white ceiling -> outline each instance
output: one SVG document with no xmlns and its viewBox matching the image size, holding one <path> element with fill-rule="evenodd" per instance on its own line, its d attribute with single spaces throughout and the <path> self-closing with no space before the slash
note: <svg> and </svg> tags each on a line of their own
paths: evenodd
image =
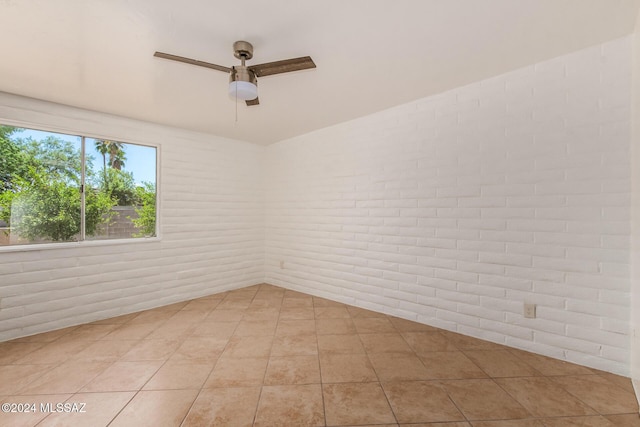
<svg viewBox="0 0 640 427">
<path fill-rule="evenodd" d="M 75 106 L 263 144 L 268 144 L 436 93 L 631 33 L 640 0 L 229 0 L 0 0 L 0 90 Z M 259 78 L 260 106 L 237 105 L 227 96 L 228 74 L 152 57 L 157 50 L 228 66 L 238 63 L 231 50 L 234 40 L 248 40 L 255 46 L 253 64 L 308 55 L 314 59 L 318 69 Z"/>
</svg>

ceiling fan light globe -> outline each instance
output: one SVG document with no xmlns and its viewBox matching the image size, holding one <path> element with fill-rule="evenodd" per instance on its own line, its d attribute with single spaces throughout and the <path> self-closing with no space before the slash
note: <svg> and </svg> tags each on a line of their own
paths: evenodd
<svg viewBox="0 0 640 427">
<path fill-rule="evenodd" d="M 234 81 L 229 83 L 229 94 L 232 99 L 236 99 L 245 101 L 249 100 L 253 100 L 258 97 L 257 86 L 251 82 L 241 81 Z"/>
</svg>

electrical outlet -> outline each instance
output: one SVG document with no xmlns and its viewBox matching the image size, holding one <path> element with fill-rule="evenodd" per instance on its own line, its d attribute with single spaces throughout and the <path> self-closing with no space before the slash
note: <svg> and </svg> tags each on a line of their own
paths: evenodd
<svg viewBox="0 0 640 427">
<path fill-rule="evenodd" d="M 525 303 L 524 306 L 524 317 L 527 318 L 536 318 L 536 305 L 534 304 L 529 304 Z"/>
<path fill-rule="evenodd" d="M 280 269 L 284 269 L 284 262 L 285 261 L 281 260 L 279 266 Z"/>
</svg>

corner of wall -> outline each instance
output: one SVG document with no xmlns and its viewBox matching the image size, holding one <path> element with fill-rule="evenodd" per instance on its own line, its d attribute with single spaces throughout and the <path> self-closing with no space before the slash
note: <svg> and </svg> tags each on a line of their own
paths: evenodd
<svg viewBox="0 0 640 427">
<path fill-rule="evenodd" d="M 637 396 L 640 402 L 640 9 L 639 11 L 632 40 L 633 45 L 632 56 L 632 95 L 631 118 L 631 192 L 631 252 L 630 257 L 631 275 L 630 294 L 631 298 L 630 329 L 630 373 Z"/>
</svg>

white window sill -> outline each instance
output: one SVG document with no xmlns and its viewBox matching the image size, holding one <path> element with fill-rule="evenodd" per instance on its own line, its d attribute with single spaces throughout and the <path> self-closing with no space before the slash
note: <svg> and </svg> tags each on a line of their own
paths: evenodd
<svg viewBox="0 0 640 427">
<path fill-rule="evenodd" d="M 0 247 L 0 254 L 4 252 L 40 251 L 43 250 L 68 249 L 104 246 L 120 245 L 141 244 L 154 242 L 158 242 L 162 239 L 156 236 L 157 237 L 139 238 L 116 239 L 98 240 L 88 240 L 76 242 L 47 243 L 37 244 L 30 244 L 3 246 Z"/>
</svg>

